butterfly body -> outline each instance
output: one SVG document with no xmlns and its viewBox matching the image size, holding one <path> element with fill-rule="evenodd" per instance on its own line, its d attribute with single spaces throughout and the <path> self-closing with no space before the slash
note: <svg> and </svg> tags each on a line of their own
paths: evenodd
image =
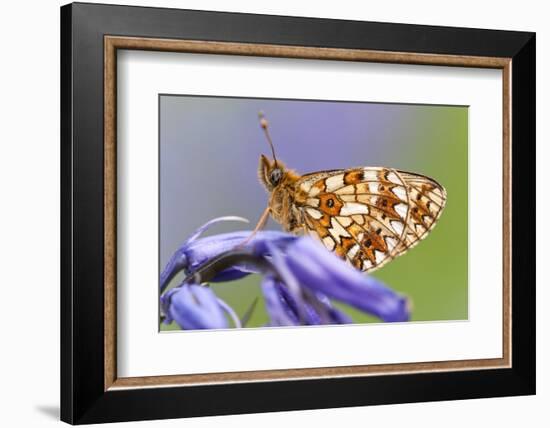
<svg viewBox="0 0 550 428">
<path fill-rule="evenodd" d="M 280 162 L 261 155 L 258 175 L 269 194 L 269 213 L 286 231 L 297 234 L 308 234 L 320 240 L 326 247 L 360 270 L 370 272 L 380 267 L 419 243 L 435 225 L 440 216 L 446 201 L 446 191 L 438 182 L 426 176 L 383 167 L 364 167 L 325 171 L 302 175 L 288 169 Z"/>
<path fill-rule="evenodd" d="M 276 221 L 281 224 L 285 231 L 293 233 L 299 233 L 303 231 L 303 220 L 301 212 L 298 208 L 300 202 L 297 191 L 297 184 L 300 179 L 300 175 L 293 171 L 286 168 L 282 163 L 278 162 L 278 170 L 282 172 L 279 181 L 273 178 L 273 173 L 276 169 L 273 162 L 266 157 L 262 155 L 260 159 L 259 176 L 260 180 L 270 194 L 268 203 L 270 210 L 271 217 Z"/>
</svg>

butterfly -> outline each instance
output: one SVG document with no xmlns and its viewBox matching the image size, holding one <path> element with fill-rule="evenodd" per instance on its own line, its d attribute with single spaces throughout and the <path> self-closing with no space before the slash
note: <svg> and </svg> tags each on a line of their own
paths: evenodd
<svg viewBox="0 0 550 428">
<path fill-rule="evenodd" d="M 269 202 L 255 230 L 262 227 L 270 216 L 287 231 L 296 234 L 308 234 L 319 240 L 330 250 L 363 272 L 372 272 L 412 248 L 428 235 L 440 217 L 446 202 L 446 189 L 432 178 L 420 174 L 384 167 L 363 167 L 322 171 L 301 175 L 290 169 L 277 159 L 265 117 L 260 112 L 260 123 L 272 151 L 272 159 L 262 154 L 259 163 L 259 179 L 269 193 Z"/>
</svg>

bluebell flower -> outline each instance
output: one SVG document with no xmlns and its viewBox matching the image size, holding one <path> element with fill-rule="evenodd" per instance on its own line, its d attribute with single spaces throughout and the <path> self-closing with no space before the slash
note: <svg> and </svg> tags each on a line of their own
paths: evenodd
<svg viewBox="0 0 550 428">
<path fill-rule="evenodd" d="M 235 327 L 241 327 L 240 322 L 232 308 L 219 298 L 215 294 L 209 287 L 193 284 L 184 284 L 181 286 L 170 290 L 161 297 L 161 304 L 164 310 L 165 316 L 164 322 L 167 323 L 174 321 L 183 329 L 221 329 L 229 327 L 226 314 L 233 320 Z"/>
<path fill-rule="evenodd" d="M 212 226 L 223 221 L 232 221 L 249 222 L 245 218 L 233 216 L 215 218 L 202 226 L 178 248 L 167 264 L 160 277 L 160 291 L 164 291 L 171 280 L 181 271 L 188 275 L 192 274 L 209 261 L 220 255 L 236 248 L 250 237 L 252 231 L 240 231 L 220 234 L 203 238 L 199 237 Z M 283 248 L 296 237 L 292 235 L 275 231 L 260 231 L 244 246 L 249 249 L 254 248 L 259 252 L 265 252 L 267 242 L 276 247 Z M 219 272 L 209 280 L 213 282 L 225 282 L 239 279 L 251 273 L 257 273 L 253 265 L 242 263 L 236 263 L 230 267 Z"/>
<path fill-rule="evenodd" d="M 210 222 L 202 227 L 178 249 L 161 275 L 161 293 L 176 274 L 183 270 L 186 276 L 179 287 L 164 293 L 160 299 L 167 323 L 174 319 L 183 328 L 227 328 L 227 314 L 237 328 L 241 325 L 233 310 L 224 302 L 219 300 L 209 288 L 196 285 L 205 283 L 238 279 L 251 273 L 258 273 L 264 276 L 261 285 L 271 326 L 315 325 L 352 323 L 351 318 L 332 304 L 331 299 L 337 300 L 389 322 L 406 321 L 410 318 L 410 306 L 407 298 L 395 292 L 378 280 L 360 272 L 339 258 L 310 237 L 299 237 L 286 233 L 270 231 L 260 231 L 249 242 L 250 231 L 227 233 L 203 238 L 199 235 L 214 223 L 226 220 L 244 220 L 236 217 L 224 217 Z M 202 300 L 190 298 L 197 286 Z M 179 289 L 189 289 L 181 295 Z"/>
<path fill-rule="evenodd" d="M 328 298 L 320 293 L 307 295 L 304 298 L 302 303 L 304 316 L 300 318 L 299 304 L 289 292 L 285 284 L 276 279 L 273 275 L 269 274 L 264 277 L 262 284 L 262 289 L 266 303 L 266 308 L 270 317 L 270 326 L 286 326 L 303 324 L 308 325 L 333 324 L 346 324 L 352 322 L 351 318 L 347 315 L 333 306 Z"/>
<path fill-rule="evenodd" d="M 407 321 L 409 317 L 409 303 L 407 298 L 396 293 L 374 277 L 366 275 L 352 267 L 329 251 L 320 243 L 310 238 L 296 239 L 293 244 L 288 246 L 284 261 L 292 273 L 303 286 L 376 316 L 385 321 Z"/>
<path fill-rule="evenodd" d="M 266 308 L 270 316 L 270 325 L 275 326 L 289 326 L 299 324 L 299 315 L 297 310 L 296 303 L 288 293 L 285 293 L 285 286 L 272 275 L 266 275 L 261 283 L 263 295 L 264 295 Z"/>
<path fill-rule="evenodd" d="M 328 298 L 323 294 L 305 289 L 289 268 L 286 262 L 286 257 L 281 250 L 267 242 L 264 253 L 256 251 L 259 256 L 268 257 L 271 263 L 269 271 L 273 271 L 279 279 L 272 285 L 279 296 L 279 306 L 273 305 L 267 305 L 268 312 L 272 321 L 271 325 L 278 325 L 276 320 L 282 317 L 277 311 L 282 311 L 294 314 L 291 318 L 295 320 L 294 325 L 342 324 L 352 322 L 349 317 L 332 306 Z M 264 295 L 269 288 L 270 276 L 266 275 L 263 286 Z M 311 238 L 298 238 L 287 246 L 287 250 L 301 240 Z"/>
</svg>

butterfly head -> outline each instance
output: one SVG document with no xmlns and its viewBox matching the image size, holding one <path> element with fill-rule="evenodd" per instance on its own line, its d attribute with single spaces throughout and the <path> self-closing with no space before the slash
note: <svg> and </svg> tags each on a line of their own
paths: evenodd
<svg viewBox="0 0 550 428">
<path fill-rule="evenodd" d="M 259 171 L 258 171 L 260 180 L 265 187 L 269 192 L 273 191 L 283 180 L 286 174 L 286 169 L 284 165 L 279 161 L 270 159 L 264 155 L 261 155 L 259 165 Z"/>
</svg>

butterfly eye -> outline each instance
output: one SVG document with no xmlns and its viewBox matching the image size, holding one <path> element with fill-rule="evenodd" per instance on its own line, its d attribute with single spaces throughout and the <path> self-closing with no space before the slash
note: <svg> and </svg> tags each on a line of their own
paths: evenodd
<svg viewBox="0 0 550 428">
<path fill-rule="evenodd" d="M 274 186 L 277 186 L 281 180 L 282 176 L 282 172 L 281 169 L 277 168 L 276 168 L 271 171 L 269 179 L 271 184 Z"/>
</svg>

